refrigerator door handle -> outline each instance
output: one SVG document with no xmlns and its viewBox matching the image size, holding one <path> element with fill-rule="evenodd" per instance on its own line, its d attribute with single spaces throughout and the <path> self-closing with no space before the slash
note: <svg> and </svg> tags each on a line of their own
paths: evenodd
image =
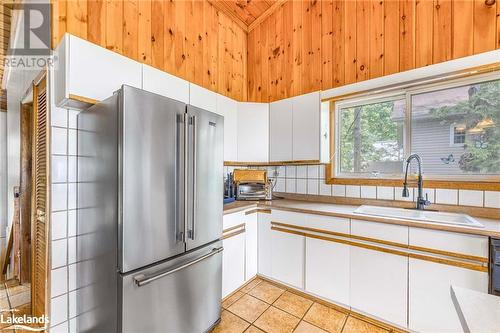
<svg viewBox="0 0 500 333">
<path fill-rule="evenodd" d="M 182 238 L 185 243 L 187 241 L 188 229 L 188 215 L 189 211 L 188 202 L 189 197 L 188 184 L 188 174 L 189 170 L 188 159 L 188 139 L 189 121 L 188 114 L 184 113 L 184 157 L 183 155 L 184 161 L 184 192 L 183 190 L 184 198 L 183 206 L 184 214 L 184 225 L 183 236 Z"/>
<path fill-rule="evenodd" d="M 196 203 L 197 175 L 197 145 L 196 141 L 197 125 L 197 121 L 196 116 L 193 115 L 191 118 L 191 123 L 193 127 L 192 138 L 193 143 L 192 150 L 192 156 L 193 160 L 192 164 L 193 176 L 192 184 L 193 182 L 192 197 L 192 225 L 189 234 L 190 239 L 195 240 L 195 235 L 196 213 Z"/>
<path fill-rule="evenodd" d="M 139 287 L 143 286 L 161 278 L 165 277 L 195 264 L 211 257 L 223 251 L 223 246 L 218 248 L 214 248 L 211 252 L 200 257 L 194 260 L 182 265 L 172 269 L 150 276 L 145 276 L 144 274 L 138 275 L 133 278 L 136 285 Z"/>
</svg>

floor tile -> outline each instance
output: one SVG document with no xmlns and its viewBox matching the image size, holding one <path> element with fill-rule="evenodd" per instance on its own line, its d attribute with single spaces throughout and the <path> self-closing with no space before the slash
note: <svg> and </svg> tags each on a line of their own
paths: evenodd
<svg viewBox="0 0 500 333">
<path fill-rule="evenodd" d="M 228 311 L 223 311 L 221 315 L 221 321 L 214 329 L 211 333 L 240 333 L 244 331 L 250 324 L 246 322 L 242 319 L 233 314 Z"/>
<path fill-rule="evenodd" d="M 6 298 L 7 296 L 7 290 L 5 289 L 0 289 L 0 299 Z"/>
<path fill-rule="evenodd" d="M 341 331 L 347 316 L 346 314 L 334 309 L 318 303 L 314 303 L 304 317 L 304 320 L 329 332 L 336 333 Z"/>
<path fill-rule="evenodd" d="M 313 301 L 295 294 L 288 291 L 286 291 L 272 304 L 276 307 L 298 317 L 301 319 L 313 303 Z"/>
<path fill-rule="evenodd" d="M 0 310 L 6 310 L 10 309 L 10 305 L 8 301 L 8 298 L 4 298 L 0 299 Z"/>
<path fill-rule="evenodd" d="M 243 292 L 239 291 L 237 291 L 229 297 L 225 299 L 222 303 L 222 307 L 227 309 L 227 308 L 240 298 L 245 295 Z"/>
<path fill-rule="evenodd" d="M 262 282 L 263 280 L 256 278 L 246 285 L 241 289 L 242 292 L 247 293 L 252 289 Z"/>
<path fill-rule="evenodd" d="M 379 327 L 359 319 L 349 316 L 344 326 L 342 333 L 388 333 L 388 331 Z"/>
<path fill-rule="evenodd" d="M 294 331 L 294 333 L 327 333 L 327 332 L 307 322 L 303 321 L 302 320 Z"/>
<path fill-rule="evenodd" d="M 265 281 L 263 281 L 254 288 L 247 293 L 258 298 L 270 304 L 272 304 L 285 290 Z"/>
<path fill-rule="evenodd" d="M 8 287 L 11 287 L 19 285 L 19 281 L 15 280 L 16 279 L 13 279 L 5 281 L 5 285 Z"/>
<path fill-rule="evenodd" d="M 252 325 L 244 332 L 247 333 L 265 333 L 265 332 L 256 327 Z"/>
<path fill-rule="evenodd" d="M 258 299 L 248 295 L 244 295 L 244 296 L 230 306 L 228 310 L 245 320 L 251 323 L 255 321 L 269 306 L 269 305 L 262 301 Z"/>
<path fill-rule="evenodd" d="M 13 296 L 27 291 L 30 291 L 30 287 L 28 286 L 23 285 L 19 285 L 17 286 L 9 287 L 7 290 L 9 296 Z"/>
<path fill-rule="evenodd" d="M 267 310 L 255 321 L 254 325 L 268 333 L 288 333 L 292 332 L 297 325 L 299 323 L 300 319 L 272 306 Z"/>
</svg>

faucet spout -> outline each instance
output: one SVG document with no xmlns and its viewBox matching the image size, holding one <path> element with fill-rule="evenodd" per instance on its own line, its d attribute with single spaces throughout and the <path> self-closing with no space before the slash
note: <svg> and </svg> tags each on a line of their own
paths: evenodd
<svg viewBox="0 0 500 333">
<path fill-rule="evenodd" d="M 418 179 L 417 177 L 418 195 L 416 201 L 416 209 L 423 210 L 426 206 L 431 204 L 427 199 L 427 194 L 425 200 L 423 197 L 423 186 L 422 169 L 421 165 L 422 160 L 418 154 L 412 154 L 407 158 L 406 162 L 405 179 L 404 179 L 402 195 L 404 197 L 409 197 L 408 183 L 407 181 L 409 165 L 411 164 L 412 160 L 416 160 L 418 167 Z"/>
</svg>

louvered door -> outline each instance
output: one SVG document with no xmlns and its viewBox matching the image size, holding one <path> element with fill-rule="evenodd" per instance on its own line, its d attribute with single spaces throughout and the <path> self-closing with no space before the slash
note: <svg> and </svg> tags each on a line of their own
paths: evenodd
<svg viewBox="0 0 500 333">
<path fill-rule="evenodd" d="M 33 166 L 32 170 L 33 178 L 32 209 L 33 214 L 32 225 L 32 314 L 36 316 L 46 315 L 47 287 L 48 251 L 48 227 L 49 207 L 48 188 L 49 184 L 48 173 L 48 144 L 49 140 L 48 133 L 48 109 L 46 84 L 46 80 L 44 77 L 39 83 L 35 85 L 33 90 L 34 96 L 33 118 L 34 122 L 33 134 Z"/>
</svg>

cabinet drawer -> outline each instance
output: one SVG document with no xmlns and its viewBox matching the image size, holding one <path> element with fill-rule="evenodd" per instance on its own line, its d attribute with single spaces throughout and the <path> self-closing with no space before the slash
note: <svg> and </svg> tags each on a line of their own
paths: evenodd
<svg viewBox="0 0 500 333">
<path fill-rule="evenodd" d="M 384 241 L 393 242 L 406 245 L 408 244 L 408 227 L 406 226 L 387 224 L 375 222 L 371 222 L 360 220 L 351 219 L 351 234 L 353 235 L 371 238 Z"/>
<path fill-rule="evenodd" d="M 230 214 L 224 215 L 223 218 L 223 230 L 236 226 L 245 222 L 245 216 L 244 211 L 240 211 L 242 212 L 237 212 Z"/>
<path fill-rule="evenodd" d="M 475 235 L 471 235 L 451 232 L 409 227 L 409 244 L 412 246 L 443 251 L 467 255 L 485 258 L 488 258 L 488 237 Z"/>
<path fill-rule="evenodd" d="M 349 219 L 322 215 L 300 213 L 284 211 L 273 210 L 272 217 L 272 221 L 280 223 L 289 224 L 302 227 L 328 231 L 349 234 Z"/>
</svg>

